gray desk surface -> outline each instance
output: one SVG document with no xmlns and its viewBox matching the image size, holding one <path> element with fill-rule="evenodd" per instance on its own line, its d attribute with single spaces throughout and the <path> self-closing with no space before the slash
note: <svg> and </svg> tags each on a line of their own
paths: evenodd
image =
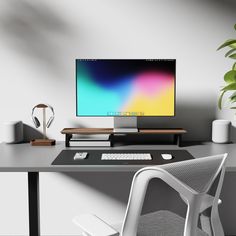
<svg viewBox="0 0 236 236">
<path fill-rule="evenodd" d="M 52 166 L 51 163 L 61 151 L 61 150 L 66 149 L 63 142 L 57 142 L 56 146 L 50 147 L 32 147 L 29 143 L 21 144 L 8 144 L 0 143 L 0 172 L 62 172 L 85 171 L 135 171 L 141 168 L 143 166 L 73 166 Z M 194 144 L 186 143 L 186 145 L 180 149 L 185 149 L 189 151 L 195 158 L 211 155 L 226 153 L 230 154 L 229 155 L 226 165 L 226 171 L 236 171 L 236 144 L 216 144 L 209 142 L 210 143 Z M 119 146 L 111 148 L 105 148 L 108 149 L 166 149 L 178 149 L 180 148 L 175 145 L 127 145 L 125 146 Z M 78 148 L 72 148 L 75 149 L 80 149 Z"/>
</svg>

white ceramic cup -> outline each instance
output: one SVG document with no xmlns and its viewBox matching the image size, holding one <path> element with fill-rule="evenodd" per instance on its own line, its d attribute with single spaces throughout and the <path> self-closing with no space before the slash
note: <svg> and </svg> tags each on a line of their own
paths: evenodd
<svg viewBox="0 0 236 236">
<path fill-rule="evenodd" d="M 228 120 L 214 120 L 212 123 L 212 141 L 215 143 L 229 143 L 230 141 L 230 130 L 231 122 Z"/>
<path fill-rule="evenodd" d="M 23 141 L 23 125 L 22 121 L 11 121 L 3 123 L 3 134 L 2 139 L 3 137 L 3 142 L 8 143 L 18 143 Z"/>
</svg>

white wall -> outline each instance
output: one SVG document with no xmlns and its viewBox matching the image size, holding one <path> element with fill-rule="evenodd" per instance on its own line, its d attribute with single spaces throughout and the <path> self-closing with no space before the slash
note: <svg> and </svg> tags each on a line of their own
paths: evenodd
<svg viewBox="0 0 236 236">
<path fill-rule="evenodd" d="M 112 120 L 108 118 L 75 118 L 75 58 L 177 58 L 177 115 L 175 119 L 161 120 L 157 118 L 149 120 L 142 120 L 142 125 L 149 123 L 154 126 L 177 126 L 186 128 L 190 131 L 186 138 L 193 140 L 204 140 L 210 138 L 210 121 L 218 116 L 225 117 L 224 112 L 218 113 L 216 106 L 219 89 L 222 84 L 222 75 L 231 67 L 231 61 L 225 59 L 222 52 L 216 52 L 216 48 L 226 39 L 236 37 L 232 27 L 235 23 L 235 4 L 233 0 L 216 1 L 210 0 L 164 0 L 102 0 L 98 1 L 90 0 L 33 1 L 25 0 L 1 0 L 0 5 L 0 81 L 0 104 L 1 110 L 0 123 L 11 120 L 22 120 L 26 125 L 33 126 L 30 117 L 32 107 L 39 102 L 45 102 L 50 104 L 55 108 L 56 118 L 49 131 L 49 136 L 60 140 L 64 139 L 59 130 L 65 127 L 88 126 L 105 127 L 112 126 Z M 42 190 L 42 232 L 46 234 L 73 234 L 77 232 L 69 220 L 77 212 L 94 210 L 112 223 L 119 221 L 124 215 L 124 203 L 119 197 L 115 197 L 108 191 L 111 184 L 112 178 L 108 181 L 106 190 L 100 191 L 95 185 L 89 186 L 85 185 L 79 179 L 57 174 L 42 174 L 41 186 Z M 4 204 L 0 212 L 0 219 L 4 220 L 4 226 L 0 228 L 0 235 L 19 233 L 27 233 L 26 217 L 28 211 L 23 211 L 18 224 L 13 228 L 9 219 L 4 217 L 8 209 Z M 17 185 L 22 185 L 22 191 L 26 190 L 24 180 L 13 175 L 11 180 L 7 174 L 1 174 L 7 176 L 7 181 L 1 182 L 1 187 L 7 191 L 9 181 L 14 180 Z M 81 189 L 84 202 L 81 206 L 77 199 L 81 198 Z M 125 184 L 126 191 L 124 196 L 128 196 L 128 188 Z M 24 202 L 22 195 L 17 201 Z M 129 175 L 128 182 L 132 179 Z M 226 116 L 231 118 L 231 114 Z"/>
</svg>

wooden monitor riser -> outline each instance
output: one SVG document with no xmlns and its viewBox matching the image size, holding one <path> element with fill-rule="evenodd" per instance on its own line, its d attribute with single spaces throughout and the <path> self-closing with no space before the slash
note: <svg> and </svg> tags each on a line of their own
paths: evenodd
<svg viewBox="0 0 236 236">
<path fill-rule="evenodd" d="M 113 128 L 65 128 L 60 132 L 63 134 L 65 134 L 65 143 L 66 147 L 69 147 L 69 142 L 73 134 L 122 134 L 167 134 L 174 135 L 174 141 L 179 147 L 181 144 L 182 134 L 188 133 L 187 132 L 187 131 L 181 128 L 175 128 L 151 129 L 139 129 L 138 132 L 132 133 L 128 132 L 124 132 L 118 133 L 119 132 L 114 132 Z"/>
</svg>

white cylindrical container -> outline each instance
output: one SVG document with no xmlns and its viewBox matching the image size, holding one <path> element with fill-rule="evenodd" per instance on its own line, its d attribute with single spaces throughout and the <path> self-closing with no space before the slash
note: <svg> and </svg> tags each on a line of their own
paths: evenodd
<svg viewBox="0 0 236 236">
<path fill-rule="evenodd" d="M 3 142 L 8 143 L 18 143 L 23 141 L 23 125 L 22 121 L 9 121 L 11 122 L 7 122 L 3 123 Z"/>
<path fill-rule="evenodd" d="M 215 143 L 228 143 L 230 140 L 230 128 L 231 122 L 228 120 L 214 120 L 212 123 L 212 141 Z"/>
</svg>

